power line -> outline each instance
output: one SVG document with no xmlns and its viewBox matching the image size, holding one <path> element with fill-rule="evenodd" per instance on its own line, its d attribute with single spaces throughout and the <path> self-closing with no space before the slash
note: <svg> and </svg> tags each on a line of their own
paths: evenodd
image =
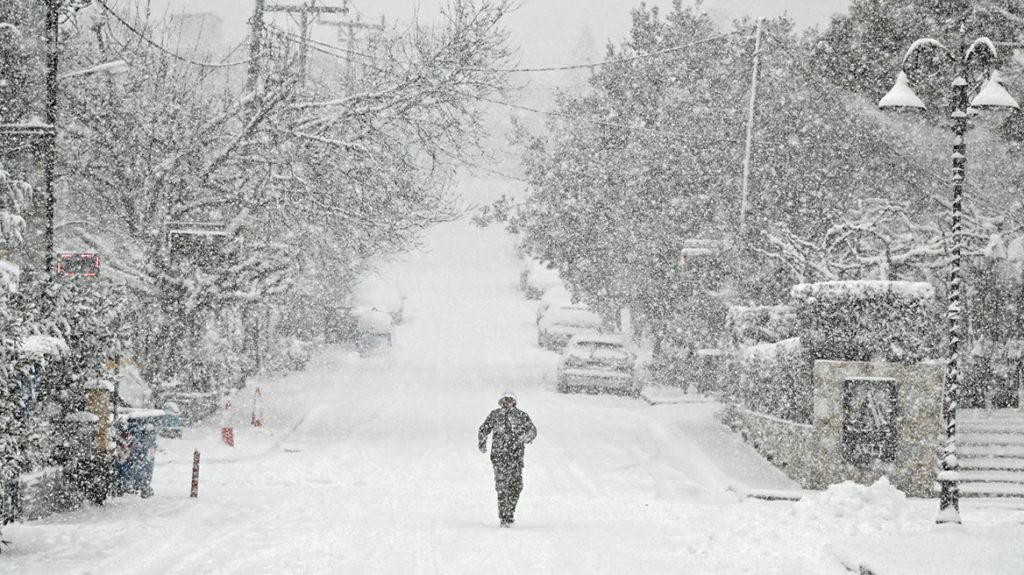
<svg viewBox="0 0 1024 575">
<path fill-rule="evenodd" d="M 325 50 L 333 50 L 347 54 L 358 56 L 371 60 L 378 60 L 375 56 L 361 52 L 307 38 L 306 41 L 312 45 L 324 48 L 324 50 L 319 50 L 322 53 L 328 54 L 338 58 L 345 58 L 337 53 L 331 54 Z M 290 40 L 301 40 L 301 36 L 272 24 L 267 24 L 266 27 L 278 35 Z"/>
<path fill-rule="evenodd" d="M 623 63 L 655 57 L 688 49 L 699 45 L 735 35 L 740 32 L 729 32 L 682 45 L 675 46 L 652 52 L 629 57 L 613 59 L 595 63 L 567 65 L 561 66 L 530 68 L 489 68 L 469 69 L 473 71 L 488 71 L 508 73 L 522 73 L 562 71 L 593 68 L 599 66 Z"/>
<path fill-rule="evenodd" d="M 154 48 L 180 61 L 196 66 L 214 68 L 223 68 L 237 66 L 249 63 L 252 59 L 248 59 L 232 62 L 223 63 L 203 62 L 193 60 L 180 55 L 164 47 L 148 37 L 147 35 L 133 26 L 116 12 L 108 6 L 104 0 L 95 0 L 98 5 L 111 15 L 122 25 L 132 33 Z"/>
<path fill-rule="evenodd" d="M 690 138 L 694 135 L 645 127 L 590 119 L 571 115 L 563 112 L 556 112 L 538 109 L 522 105 L 481 96 L 475 96 L 476 99 L 516 109 L 553 117 L 608 127 L 671 136 L 679 138 Z M 730 143 L 741 143 L 740 140 L 727 139 L 723 139 L 700 141 L 695 144 Z"/>
</svg>

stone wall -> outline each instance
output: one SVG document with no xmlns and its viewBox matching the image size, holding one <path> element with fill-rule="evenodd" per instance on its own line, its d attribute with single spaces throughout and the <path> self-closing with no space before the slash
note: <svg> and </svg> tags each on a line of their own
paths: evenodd
<svg viewBox="0 0 1024 575">
<path fill-rule="evenodd" d="M 831 484 L 847 480 L 869 484 L 886 475 L 894 485 L 911 496 L 926 497 L 933 495 L 938 449 L 941 443 L 941 398 L 943 366 L 936 363 L 907 364 L 825 361 L 818 360 L 814 363 L 813 421 L 811 425 L 796 423 L 733 407 L 723 412 L 722 421 L 744 436 L 746 441 L 805 488 L 822 490 Z M 876 458 L 867 462 L 853 463 L 844 451 L 844 391 L 847 378 L 870 381 L 890 378 L 895 381 L 895 394 L 891 462 Z"/>
<path fill-rule="evenodd" d="M 907 364 L 855 362 L 816 361 L 814 368 L 814 426 L 819 433 L 823 459 L 834 469 L 833 476 L 869 484 L 884 475 L 897 487 L 912 496 L 925 497 L 933 495 L 932 487 L 936 474 L 938 449 L 941 444 L 941 398 L 943 378 L 943 365 L 936 363 Z M 885 463 L 877 461 L 867 466 L 859 466 L 845 462 L 842 454 L 843 412 L 843 387 L 846 378 L 893 378 L 897 381 L 896 426 L 897 436 L 894 462 Z"/>
<path fill-rule="evenodd" d="M 798 423 L 751 411 L 740 407 L 730 406 L 721 415 L 722 421 L 766 458 L 803 486 L 808 486 L 821 483 L 814 471 L 821 468 L 819 459 L 818 438 L 813 425 Z"/>
</svg>

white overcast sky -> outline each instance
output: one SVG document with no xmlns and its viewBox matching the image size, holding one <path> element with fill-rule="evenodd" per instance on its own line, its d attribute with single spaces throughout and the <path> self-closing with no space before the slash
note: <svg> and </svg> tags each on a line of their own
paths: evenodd
<svg viewBox="0 0 1024 575">
<path fill-rule="evenodd" d="M 574 56 L 586 29 L 599 50 L 610 39 L 618 41 L 627 33 L 630 24 L 629 10 L 639 4 L 641 0 L 520 0 L 521 6 L 506 22 L 512 34 L 512 41 L 520 50 L 521 63 L 530 66 L 564 64 Z M 769 17 L 787 13 L 801 26 L 824 26 L 831 14 L 845 11 L 851 0 L 706 0 L 703 9 L 723 20 L 744 15 Z M 246 32 L 246 22 L 252 12 L 254 0 L 120 0 L 117 4 L 152 2 L 155 11 L 184 12 L 216 12 L 224 19 L 226 40 L 241 40 Z M 409 21 L 417 10 L 424 19 L 435 15 L 445 0 L 348 0 L 364 19 L 378 21 L 382 15 L 390 21 Z M 647 0 L 647 5 L 656 5 L 668 11 L 673 0 Z M 267 0 L 268 4 L 301 4 L 303 0 Z M 345 0 L 318 0 L 320 4 L 340 6 Z"/>
</svg>

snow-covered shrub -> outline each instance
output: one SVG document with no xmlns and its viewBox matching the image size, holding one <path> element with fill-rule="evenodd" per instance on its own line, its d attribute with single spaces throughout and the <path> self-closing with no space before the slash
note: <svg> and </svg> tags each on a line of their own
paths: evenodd
<svg viewBox="0 0 1024 575">
<path fill-rule="evenodd" d="M 693 385 L 699 393 L 716 391 L 719 385 L 722 360 L 722 354 L 719 349 L 711 348 L 693 350 L 688 348 L 666 346 L 645 365 L 654 383 L 661 386 L 688 388 Z"/>
<path fill-rule="evenodd" d="M 87 413 L 86 390 L 109 385 L 112 390 L 114 374 L 106 368 L 109 362 L 125 356 L 129 343 L 122 312 L 123 290 L 101 279 L 87 280 L 35 277 L 23 282 L 12 296 L 12 304 L 27 319 L 18 359 L 19 373 L 15 380 L 22 386 L 23 418 L 31 440 L 26 444 L 27 471 L 54 466 L 62 469 L 59 491 L 51 498 L 52 512 L 73 508 L 86 498 L 100 504 L 105 498 L 112 478 L 109 454 L 101 452 L 96 442 L 96 415 Z M 23 391 L 28 381 L 33 381 L 30 394 Z"/>
<path fill-rule="evenodd" d="M 914 363 L 940 355 L 942 309 L 937 304 L 933 287 L 927 283 L 894 281 L 860 280 L 799 284 L 793 287 L 791 293 L 798 323 L 797 332 L 808 352 L 815 359 L 850 361 L 884 361 Z"/>
<path fill-rule="evenodd" d="M 18 266 L 3 257 L 22 242 L 25 223 L 20 213 L 29 201 L 32 190 L 25 182 L 14 179 L 0 164 L 0 527 L 17 518 L 19 512 L 17 480 L 28 464 L 26 451 L 31 438 L 24 416 L 24 408 L 18 352 L 24 330 L 24 315 L 17 312 L 12 302 L 20 273 Z"/>
<path fill-rule="evenodd" d="M 8 301 L 11 296 L 4 290 L 0 290 L 0 527 L 16 519 L 18 514 L 17 478 L 27 467 L 26 448 L 26 425 L 22 415 L 23 401 L 17 351 L 20 341 L 19 334 L 22 328 L 20 315 L 11 312 Z"/>
<path fill-rule="evenodd" d="M 807 423 L 811 421 L 813 395 L 813 361 L 799 338 L 789 338 L 776 343 L 764 343 L 733 348 L 726 361 L 722 386 L 727 398 L 753 411 L 800 423 Z"/>
<path fill-rule="evenodd" d="M 792 306 L 784 305 L 772 306 L 735 306 L 729 307 L 726 317 L 726 328 L 732 343 L 740 345 L 750 345 L 760 343 L 773 343 L 793 337 L 796 331 L 796 317 L 795 310 Z"/>
</svg>

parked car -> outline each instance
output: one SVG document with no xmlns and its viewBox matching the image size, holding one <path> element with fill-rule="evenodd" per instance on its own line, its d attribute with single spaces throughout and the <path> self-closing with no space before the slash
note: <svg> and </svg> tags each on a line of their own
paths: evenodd
<svg viewBox="0 0 1024 575">
<path fill-rule="evenodd" d="M 398 284 L 377 274 L 369 274 L 361 279 L 359 283 L 353 289 L 351 301 L 351 314 L 357 318 L 372 310 L 385 312 L 391 316 L 394 323 L 399 324 L 403 321 L 405 296 Z"/>
<path fill-rule="evenodd" d="M 588 309 L 569 306 L 551 306 L 538 322 L 538 344 L 542 347 L 557 351 L 562 349 L 574 335 L 590 333 L 595 334 L 599 332 L 602 324 L 602 319 L 598 314 Z"/>
<path fill-rule="evenodd" d="M 393 340 L 394 323 L 392 317 L 387 313 L 374 309 L 365 313 L 358 318 L 356 330 L 356 348 L 360 355 L 366 356 L 379 351 L 387 350 L 392 346 Z"/>
<path fill-rule="evenodd" d="M 561 279 L 558 270 L 549 268 L 535 259 L 526 259 L 525 266 L 520 275 L 520 286 L 528 299 L 540 299 L 545 292 L 550 288 L 562 285 Z"/>
<path fill-rule="evenodd" d="M 578 307 L 582 309 L 587 309 L 586 304 L 572 304 L 572 294 L 564 287 L 559 285 L 547 289 L 541 298 L 537 308 L 536 321 L 538 324 L 545 313 L 552 307 Z"/>
<path fill-rule="evenodd" d="M 621 336 L 612 334 L 582 334 L 572 337 L 563 352 L 558 368 L 557 390 L 565 394 L 574 389 L 585 389 L 616 392 L 635 397 L 639 395 L 639 386 L 635 376 L 636 354 L 629 350 Z"/>
</svg>

